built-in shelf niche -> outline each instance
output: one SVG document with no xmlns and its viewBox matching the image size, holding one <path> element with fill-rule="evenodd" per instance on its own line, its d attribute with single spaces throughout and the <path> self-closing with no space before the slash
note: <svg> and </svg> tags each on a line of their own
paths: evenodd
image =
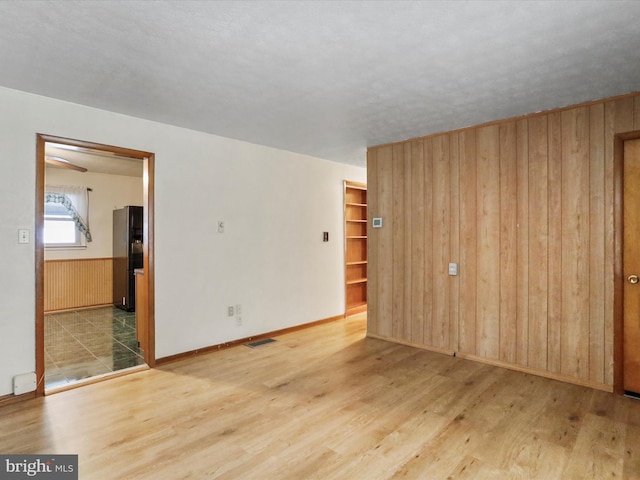
<svg viewBox="0 0 640 480">
<path fill-rule="evenodd" d="M 345 316 L 365 311 L 367 306 L 367 188 L 365 184 L 348 181 L 344 181 L 345 246 L 345 272 L 346 306 Z"/>
</svg>

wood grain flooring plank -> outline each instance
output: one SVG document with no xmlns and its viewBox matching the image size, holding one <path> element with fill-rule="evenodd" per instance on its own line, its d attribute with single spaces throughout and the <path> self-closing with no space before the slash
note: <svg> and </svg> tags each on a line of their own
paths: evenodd
<svg viewBox="0 0 640 480">
<path fill-rule="evenodd" d="M 625 452 L 622 478 L 635 480 L 640 479 L 640 425 L 627 425 L 624 453 Z"/>
<path fill-rule="evenodd" d="M 615 478 L 621 478 L 624 470 L 624 453 L 626 429 L 626 425 L 621 423 L 608 421 L 596 415 L 587 414 L 584 419 L 572 455 L 563 474 L 570 478 L 592 478 L 596 479 Z"/>
<path fill-rule="evenodd" d="M 447 478 L 465 479 L 492 478 L 496 478 L 501 476 L 501 472 L 497 471 L 476 458 L 472 456 L 467 456 L 460 462 Z"/>
<path fill-rule="evenodd" d="M 512 464 L 507 475 L 511 478 L 537 478 L 544 479 L 563 478 L 562 473 L 565 467 L 569 457 L 569 452 L 565 449 L 559 446 L 548 443 L 533 435 L 527 442 L 523 444 Z"/>
<path fill-rule="evenodd" d="M 451 421 L 446 428 L 440 430 L 433 438 L 428 440 L 416 454 L 396 470 L 389 479 L 407 479 L 446 478 L 459 466 L 461 459 L 466 457 L 479 442 L 480 435 L 469 422 L 460 419 Z"/>
<path fill-rule="evenodd" d="M 366 337 L 366 313 L 275 337 L 276 342 L 254 349 L 240 346 L 173 362 L 156 368 L 21 403 L 0 407 L 0 451 L 7 453 L 78 453 L 81 478 L 116 479 L 191 478 L 246 479 L 441 478 L 588 478 L 632 478 L 637 469 L 640 420 L 640 402 L 599 391 Z"/>
</svg>

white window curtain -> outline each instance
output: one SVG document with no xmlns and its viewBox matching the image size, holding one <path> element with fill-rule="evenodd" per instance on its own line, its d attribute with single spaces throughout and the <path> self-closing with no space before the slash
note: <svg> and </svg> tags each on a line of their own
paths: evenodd
<svg viewBox="0 0 640 480">
<path fill-rule="evenodd" d="M 46 185 L 45 188 L 45 203 L 55 203 L 64 206 L 67 211 L 74 221 L 78 230 L 85 235 L 87 242 L 92 241 L 89 225 L 89 220 L 88 216 L 89 210 L 88 188 L 79 186 Z"/>
</svg>

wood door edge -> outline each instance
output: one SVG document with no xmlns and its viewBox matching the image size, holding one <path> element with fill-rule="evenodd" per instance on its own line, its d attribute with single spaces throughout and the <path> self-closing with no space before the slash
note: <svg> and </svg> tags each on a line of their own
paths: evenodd
<svg viewBox="0 0 640 480">
<path fill-rule="evenodd" d="M 624 395 L 624 356 L 623 341 L 624 337 L 623 326 L 623 289 L 624 285 L 623 272 L 623 233 L 624 225 L 623 218 L 624 196 L 623 186 L 624 174 L 624 141 L 640 139 L 640 129 L 629 132 L 614 135 L 614 227 L 614 286 L 613 339 L 613 393 L 617 395 Z"/>
</svg>

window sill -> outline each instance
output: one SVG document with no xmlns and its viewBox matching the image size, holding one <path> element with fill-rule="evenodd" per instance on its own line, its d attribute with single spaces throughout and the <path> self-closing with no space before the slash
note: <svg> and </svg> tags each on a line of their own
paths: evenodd
<svg viewBox="0 0 640 480">
<path fill-rule="evenodd" d="M 87 248 L 87 246 L 85 245 L 45 245 L 45 251 L 49 250 L 53 251 L 66 250 L 83 250 Z"/>
</svg>

